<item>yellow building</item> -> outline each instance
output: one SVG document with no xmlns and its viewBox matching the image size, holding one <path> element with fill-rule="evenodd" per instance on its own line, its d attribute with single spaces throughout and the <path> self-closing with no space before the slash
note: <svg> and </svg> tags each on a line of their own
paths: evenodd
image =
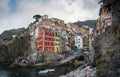
<svg viewBox="0 0 120 77">
<path fill-rule="evenodd" d="M 88 31 L 82 28 L 80 28 L 80 33 L 86 33 Z"/>
<path fill-rule="evenodd" d="M 55 52 L 59 52 L 60 50 L 60 38 L 58 34 L 59 33 L 55 33 L 55 39 L 54 46 L 54 50 Z"/>
<path fill-rule="evenodd" d="M 69 30 L 71 28 L 71 24 L 67 24 L 66 26 Z"/>
</svg>

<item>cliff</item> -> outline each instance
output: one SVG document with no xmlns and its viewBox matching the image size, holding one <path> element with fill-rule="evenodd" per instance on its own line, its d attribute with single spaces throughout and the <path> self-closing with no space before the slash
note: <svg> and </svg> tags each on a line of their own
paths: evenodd
<svg viewBox="0 0 120 77">
<path fill-rule="evenodd" d="M 11 40 L 13 35 L 17 35 L 20 31 L 21 32 L 25 30 L 25 28 L 19 28 L 17 29 L 13 29 L 4 31 L 1 35 L 0 33 L 0 43 L 1 43 L 6 40 Z"/>
<path fill-rule="evenodd" d="M 95 54 L 94 56 L 95 60 L 95 64 L 97 68 L 97 77 L 120 77 L 120 26 L 119 29 L 118 28 L 117 33 L 113 33 L 111 29 L 110 28 L 104 33 L 96 37 L 95 41 L 93 42 L 93 46 L 95 50 Z"/>
<path fill-rule="evenodd" d="M 11 33 L 11 30 L 3 32 L 4 33 L 0 35 L 4 38 L 6 38 L 4 39 L 0 42 L 0 65 L 4 66 L 8 66 L 13 64 L 13 68 L 14 67 L 14 63 L 19 64 L 17 63 L 21 63 L 24 64 L 23 62 L 25 61 L 25 65 L 27 62 L 27 65 L 31 65 L 39 63 L 50 62 L 56 62 L 62 59 L 64 59 L 64 56 L 56 53 L 54 52 L 49 51 L 39 52 L 35 51 L 37 52 L 33 52 L 31 46 L 31 36 L 29 32 L 29 31 L 28 27 L 27 29 L 21 30 L 19 32 L 15 32 L 14 34 L 13 29 Z M 7 35 L 8 33 L 8 37 Z M 4 37 L 3 36 L 4 34 Z"/>
<path fill-rule="evenodd" d="M 29 32 L 27 29 L 23 29 L 25 30 L 19 31 L 18 34 L 17 32 L 15 36 L 10 35 L 12 36 L 8 35 L 12 38 L 10 40 L 9 37 L 4 40 L 0 43 L 0 64 L 4 65 L 8 65 L 12 63 L 12 61 L 13 63 L 15 59 L 19 57 L 24 57 L 28 55 L 31 51 L 30 44 L 30 39 L 31 41 L 30 37 Z M 15 34 L 14 32 L 13 34 Z M 5 36 L 7 36 L 6 34 Z"/>
</svg>

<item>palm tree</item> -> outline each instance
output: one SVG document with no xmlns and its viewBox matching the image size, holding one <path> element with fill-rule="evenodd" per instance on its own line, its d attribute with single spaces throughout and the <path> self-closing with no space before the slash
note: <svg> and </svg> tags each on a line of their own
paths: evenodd
<svg viewBox="0 0 120 77">
<path fill-rule="evenodd" d="M 38 14 L 34 15 L 33 17 L 37 22 L 41 17 L 42 19 L 42 16 Z"/>
<path fill-rule="evenodd" d="M 120 0 L 101 0 L 98 2 L 103 4 L 104 5 L 100 8 L 103 8 L 105 11 L 113 13 L 112 14 L 112 19 L 113 19 L 112 24 L 113 26 L 112 25 L 113 29 L 113 33 L 114 31 L 115 33 L 120 25 L 120 21 L 119 23 L 120 19 L 120 5 L 119 7 L 120 3 Z"/>
</svg>

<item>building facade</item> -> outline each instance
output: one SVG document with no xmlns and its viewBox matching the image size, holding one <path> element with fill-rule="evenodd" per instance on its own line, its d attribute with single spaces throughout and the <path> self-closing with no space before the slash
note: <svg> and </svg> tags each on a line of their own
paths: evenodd
<svg viewBox="0 0 120 77">
<path fill-rule="evenodd" d="M 58 33 L 56 31 L 55 35 L 54 48 L 54 52 L 60 52 L 60 38 Z"/>
<path fill-rule="evenodd" d="M 54 32 L 53 32 L 48 29 L 43 28 L 39 28 L 38 31 L 37 40 L 36 41 L 38 50 L 41 51 L 46 51 L 46 50 L 50 51 L 54 51 Z"/>
<path fill-rule="evenodd" d="M 31 45 L 32 49 L 37 49 L 33 51 L 49 51 L 58 52 L 71 51 L 72 47 L 73 47 L 74 49 L 75 45 L 79 48 L 77 49 L 83 49 L 83 37 L 82 39 L 81 35 L 87 35 L 88 32 L 84 28 L 80 30 L 79 27 L 76 26 L 72 24 L 68 24 L 66 25 L 62 20 L 54 18 L 49 19 L 49 18 L 45 16 L 46 17 L 41 17 L 38 21 L 34 21 L 34 22 L 30 24 L 29 28 L 30 30 L 30 34 L 32 37 L 31 41 L 32 41 Z"/>
<path fill-rule="evenodd" d="M 82 36 L 78 35 L 80 36 L 75 36 L 75 47 L 76 45 L 78 49 L 83 49 L 83 40 Z"/>
</svg>

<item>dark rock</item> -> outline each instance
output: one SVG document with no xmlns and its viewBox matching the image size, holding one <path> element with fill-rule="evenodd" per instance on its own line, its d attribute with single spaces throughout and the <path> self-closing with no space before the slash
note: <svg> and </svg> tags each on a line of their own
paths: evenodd
<svg viewBox="0 0 120 77">
<path fill-rule="evenodd" d="M 95 50 L 95 63 L 97 67 L 97 77 L 120 77 L 120 39 L 119 41 L 120 34 L 115 34 L 111 32 L 111 29 L 108 29 L 106 32 L 101 34 L 102 35 L 97 36 L 94 42 L 93 41 L 93 46 Z"/>
<path fill-rule="evenodd" d="M 19 32 L 17 36 L 16 34 L 16 37 L 11 39 L 12 40 L 3 41 L 1 45 L 0 43 L 0 63 L 4 63 L 7 64 L 5 63 L 9 64 L 7 63 L 11 64 L 13 62 L 15 62 L 13 61 L 19 57 L 23 57 L 26 56 L 31 52 L 30 43 L 31 37 L 27 31 L 21 31 L 23 32 Z"/>
</svg>

